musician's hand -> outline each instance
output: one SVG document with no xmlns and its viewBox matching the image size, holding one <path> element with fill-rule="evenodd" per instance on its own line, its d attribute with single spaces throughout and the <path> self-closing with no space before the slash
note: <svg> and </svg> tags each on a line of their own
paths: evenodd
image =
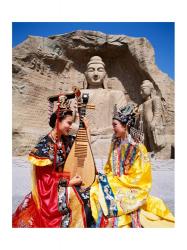
<svg viewBox="0 0 187 250">
<path fill-rule="evenodd" d="M 70 181 L 69 184 L 70 186 L 77 185 L 81 185 L 82 181 L 81 177 L 80 176 L 76 174 Z"/>
<path fill-rule="evenodd" d="M 85 126 L 86 130 L 89 129 L 89 121 L 85 116 L 83 119 L 83 122 Z"/>
</svg>

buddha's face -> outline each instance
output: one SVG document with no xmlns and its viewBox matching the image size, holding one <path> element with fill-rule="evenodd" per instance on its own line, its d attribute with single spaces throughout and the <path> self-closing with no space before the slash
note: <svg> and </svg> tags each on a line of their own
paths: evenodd
<svg viewBox="0 0 187 250">
<path fill-rule="evenodd" d="M 90 64 L 87 69 L 86 73 L 86 77 L 87 79 L 88 85 L 91 85 L 93 87 L 98 87 L 102 86 L 104 78 L 105 78 L 106 74 L 106 73 L 105 69 L 103 65 L 99 63 L 92 63 L 94 64 Z"/>
<path fill-rule="evenodd" d="M 143 99 L 145 99 L 151 95 L 151 88 L 150 87 L 145 85 L 144 87 L 142 84 L 140 93 Z"/>
</svg>

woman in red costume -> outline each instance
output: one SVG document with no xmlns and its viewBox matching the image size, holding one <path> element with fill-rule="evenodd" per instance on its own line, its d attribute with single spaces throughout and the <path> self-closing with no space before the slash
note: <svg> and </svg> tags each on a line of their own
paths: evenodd
<svg viewBox="0 0 187 250">
<path fill-rule="evenodd" d="M 39 142 L 32 150 L 29 155 L 29 160 L 33 166 L 32 181 L 32 192 L 27 195 L 18 207 L 13 215 L 13 227 L 56 228 L 63 227 L 93 227 L 93 219 L 91 213 L 89 201 L 89 189 L 84 189 L 80 186 L 81 182 L 81 177 L 77 175 L 69 180 L 62 172 L 65 161 L 69 153 L 74 141 L 74 137 L 69 135 L 73 120 L 72 111 L 69 109 L 63 109 L 61 108 L 51 115 L 49 124 L 52 128 L 52 131 L 39 141 Z M 88 124 L 86 120 L 84 120 L 85 126 L 88 130 Z"/>
</svg>

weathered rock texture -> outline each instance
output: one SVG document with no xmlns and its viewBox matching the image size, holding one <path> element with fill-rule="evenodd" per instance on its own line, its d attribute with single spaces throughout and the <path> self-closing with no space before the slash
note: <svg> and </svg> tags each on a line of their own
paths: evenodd
<svg viewBox="0 0 187 250">
<path fill-rule="evenodd" d="M 108 74 L 110 88 L 123 91 L 127 101 L 132 101 L 138 104 L 142 103 L 143 101 L 140 95 L 140 86 L 143 80 L 147 79 L 152 81 L 158 93 L 161 97 L 165 99 L 167 106 L 167 124 L 166 128 L 167 146 L 164 152 L 159 156 L 162 158 L 170 158 L 171 151 L 171 147 L 174 143 L 174 85 L 172 80 L 164 73 L 159 70 L 155 63 L 154 49 L 146 38 L 135 38 L 122 35 L 108 35 L 103 33 L 92 31 L 77 31 L 75 32 L 47 37 L 38 37 L 30 36 L 22 43 L 13 49 L 13 155 L 19 155 L 26 154 L 36 142 L 40 136 L 45 134 L 49 131 L 47 109 L 48 106 L 47 97 L 54 94 L 58 94 L 63 91 L 71 90 L 72 86 L 76 85 L 83 89 L 84 73 L 88 62 L 91 56 L 97 55 L 101 56 L 106 66 L 106 70 Z M 107 150 L 100 150 L 96 146 L 93 153 L 100 157 L 106 157 Z M 100 146 L 103 148 L 102 140 Z M 108 139 L 108 145 L 110 140 Z"/>
</svg>

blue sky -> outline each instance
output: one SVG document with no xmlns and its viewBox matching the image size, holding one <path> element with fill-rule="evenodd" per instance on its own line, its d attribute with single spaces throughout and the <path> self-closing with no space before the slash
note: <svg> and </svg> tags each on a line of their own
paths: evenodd
<svg viewBox="0 0 187 250">
<path fill-rule="evenodd" d="M 79 22 L 75 23 L 71 22 L 63 22 L 59 23 L 53 22 L 14 22 L 12 26 L 13 28 L 13 39 L 12 43 L 13 47 L 14 47 L 26 39 L 28 35 L 42 36 L 46 36 L 66 33 L 77 30 L 91 30 L 100 31 L 109 34 L 121 34 L 130 36 L 135 37 L 146 37 L 151 43 L 155 50 L 155 55 L 156 63 L 161 70 L 169 75 L 174 80 L 174 36 L 175 28 L 173 22 Z"/>
</svg>

